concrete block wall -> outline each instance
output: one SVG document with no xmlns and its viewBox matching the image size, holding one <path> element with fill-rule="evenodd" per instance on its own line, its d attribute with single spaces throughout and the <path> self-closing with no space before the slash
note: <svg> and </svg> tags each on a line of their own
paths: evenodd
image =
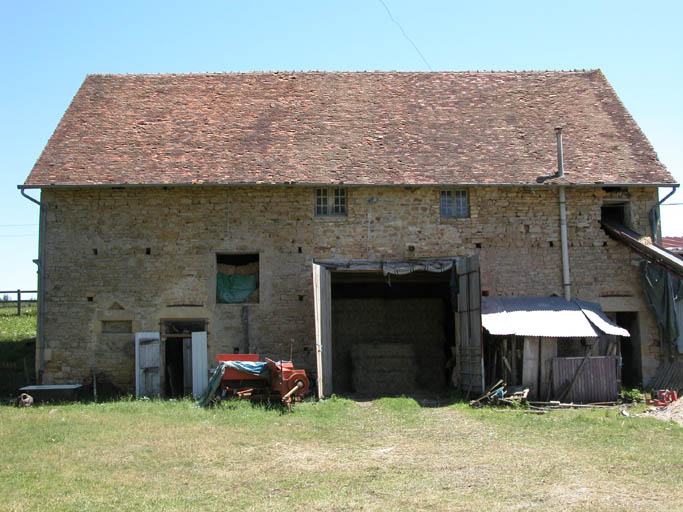
<svg viewBox="0 0 683 512">
<path fill-rule="evenodd" d="M 106 373 L 128 392 L 134 390 L 133 337 L 101 333 L 102 320 L 130 320 L 133 331 L 157 331 L 161 319 L 208 319 L 210 360 L 214 362 L 216 353 L 229 352 L 244 342 L 245 307 L 251 350 L 273 358 L 288 357 L 290 339 L 294 340 L 295 362 L 309 371 L 315 373 L 315 351 L 311 263 L 316 258 L 377 259 L 481 255 L 482 288 L 491 296 L 547 295 L 562 292 L 559 217 L 556 189 L 541 187 L 469 187 L 470 218 L 440 219 L 439 208 L 440 187 L 352 187 L 347 189 L 348 215 L 342 218 L 314 217 L 315 187 L 185 187 L 45 189 L 41 196 L 47 212 L 45 363 L 44 382 L 77 382 L 90 376 L 93 367 Z M 628 215 L 633 229 L 648 235 L 647 210 L 658 202 L 655 188 L 634 188 L 616 193 L 588 187 L 567 189 L 571 273 L 575 297 L 596 301 L 609 297 L 634 302 L 640 315 L 644 367 L 652 367 L 660 357 L 655 326 L 643 300 L 636 257 L 620 244 L 608 238 L 599 226 L 601 204 L 608 198 L 629 200 Z M 259 304 L 215 304 L 216 253 L 260 253 Z"/>
</svg>

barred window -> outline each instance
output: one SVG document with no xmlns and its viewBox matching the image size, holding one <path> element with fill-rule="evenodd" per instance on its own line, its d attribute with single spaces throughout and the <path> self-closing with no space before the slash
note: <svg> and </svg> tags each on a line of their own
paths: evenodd
<svg viewBox="0 0 683 512">
<path fill-rule="evenodd" d="M 460 189 L 456 190 L 447 190 L 441 191 L 440 204 L 441 218 L 465 218 L 469 216 L 468 194 L 466 189 Z"/>
<path fill-rule="evenodd" d="M 347 212 L 346 193 L 346 188 L 317 188 L 315 195 L 315 216 L 345 216 Z"/>
</svg>

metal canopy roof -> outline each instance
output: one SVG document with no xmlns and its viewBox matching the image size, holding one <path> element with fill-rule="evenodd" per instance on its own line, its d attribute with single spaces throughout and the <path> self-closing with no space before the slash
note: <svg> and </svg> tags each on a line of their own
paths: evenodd
<svg viewBox="0 0 683 512">
<path fill-rule="evenodd" d="M 482 299 L 482 326 L 493 335 L 511 335 L 560 338 L 571 337 L 599 337 L 602 333 L 627 337 L 631 336 L 629 332 L 615 324 L 604 315 L 599 304 L 580 300 L 567 301 L 562 297 L 516 297 L 486 298 Z"/>
</svg>

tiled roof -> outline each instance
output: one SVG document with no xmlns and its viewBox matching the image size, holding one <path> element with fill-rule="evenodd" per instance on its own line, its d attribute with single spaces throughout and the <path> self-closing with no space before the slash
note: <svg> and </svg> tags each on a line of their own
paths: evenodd
<svg viewBox="0 0 683 512">
<path fill-rule="evenodd" d="M 672 252 L 679 253 L 683 253 L 683 236 L 681 237 L 662 237 L 661 242 L 662 247 Z"/>
<path fill-rule="evenodd" d="M 506 72 L 330 72 L 133 75 L 88 75 L 26 181 L 24 186 L 155 184 L 383 184 L 406 185 L 437 184 L 535 184 L 538 176 L 554 174 L 556 167 L 555 126 L 563 126 L 566 183 L 575 184 L 664 184 L 675 183 L 600 71 Z"/>
</svg>

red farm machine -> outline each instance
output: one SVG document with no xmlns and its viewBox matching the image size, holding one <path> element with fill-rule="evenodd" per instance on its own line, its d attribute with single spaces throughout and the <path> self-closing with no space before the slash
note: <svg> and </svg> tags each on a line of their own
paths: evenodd
<svg viewBox="0 0 683 512">
<path fill-rule="evenodd" d="M 258 354 L 217 354 L 217 361 L 218 365 L 209 383 L 208 393 L 200 399 L 200 405 L 208 405 L 216 396 L 220 399 L 250 399 L 256 401 L 278 401 L 284 404 L 291 410 L 292 402 L 300 399 L 309 392 L 310 383 L 305 371 L 295 369 L 292 361 L 281 361 L 277 362 L 267 358 L 260 362 Z"/>
</svg>

